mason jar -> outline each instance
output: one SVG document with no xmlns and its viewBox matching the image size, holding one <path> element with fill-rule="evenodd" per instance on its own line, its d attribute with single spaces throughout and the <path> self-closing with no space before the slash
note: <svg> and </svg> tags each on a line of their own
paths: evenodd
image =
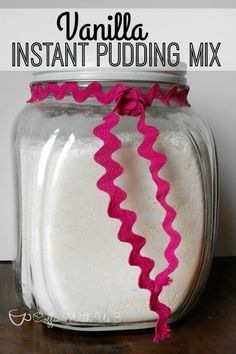
<svg viewBox="0 0 236 354">
<path fill-rule="evenodd" d="M 123 209 L 132 211 L 136 217 L 133 227 L 133 233 L 146 239 L 140 251 L 141 255 L 156 262 L 149 275 L 152 279 L 167 267 L 166 250 L 170 238 L 163 227 L 166 211 L 157 199 L 157 186 L 150 172 L 150 160 L 138 153 L 137 149 L 144 140 L 137 126 L 140 114 L 145 114 L 146 125 L 156 128 L 157 135 L 152 148 L 166 158 L 159 170 L 152 172 L 169 184 L 170 189 L 166 196 L 166 201 L 176 213 L 172 227 L 181 236 L 175 251 L 178 263 L 170 276 L 173 281 L 162 289 L 159 300 L 171 309 L 169 322 L 176 321 L 187 313 L 195 303 L 206 282 L 212 258 L 216 231 L 218 198 L 217 185 L 217 163 L 214 141 L 208 125 L 187 105 L 186 72 L 135 71 L 127 70 L 110 72 L 93 70 L 88 72 L 45 72 L 35 74 L 31 85 L 32 98 L 18 116 L 14 129 L 14 143 L 17 189 L 18 250 L 14 266 L 17 294 L 20 302 L 31 313 L 41 313 L 43 322 L 68 329 L 88 331 L 131 329 L 154 327 L 157 314 L 149 309 L 149 289 L 139 289 L 140 268 L 129 264 L 132 245 L 119 239 L 120 219 L 109 214 L 109 201 L 116 196 L 98 189 L 98 182 L 103 176 L 111 158 L 121 166 L 120 172 L 109 181 L 124 191 L 125 196 L 120 203 Z M 121 96 L 110 99 L 104 98 L 107 92 L 114 92 L 114 87 L 127 88 L 120 93 L 132 92 L 126 98 L 129 105 L 135 92 L 147 93 L 154 84 L 157 93 L 154 99 L 145 106 L 145 111 L 135 114 L 115 105 L 123 103 Z M 119 123 L 112 128 L 105 144 L 95 133 L 109 114 L 119 118 Z M 108 157 L 102 149 L 103 145 L 109 145 L 114 136 L 121 145 L 113 149 Z M 95 87 L 94 93 L 79 98 L 78 92 L 87 92 L 90 87 Z M 98 151 L 103 154 L 99 164 L 97 155 Z M 60 91 L 60 87 L 68 87 L 64 92 Z M 144 102 L 138 98 L 138 105 Z M 109 134 L 104 127 L 103 133 Z"/>
</svg>

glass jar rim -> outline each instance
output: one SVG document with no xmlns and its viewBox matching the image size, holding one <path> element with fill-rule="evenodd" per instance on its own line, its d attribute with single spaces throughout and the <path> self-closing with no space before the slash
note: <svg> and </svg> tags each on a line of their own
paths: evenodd
<svg viewBox="0 0 236 354">
<path fill-rule="evenodd" d="M 156 82 L 161 83 L 161 82 L 166 83 L 184 85 L 187 83 L 186 76 L 186 64 L 182 63 L 178 67 L 178 69 L 168 66 L 161 68 L 146 67 L 141 69 L 136 67 L 128 68 L 115 68 L 113 67 L 109 68 L 88 66 L 84 68 L 80 68 L 79 70 L 70 70 L 38 71 L 33 73 L 33 78 L 32 83 L 56 82 L 61 81 L 63 82 L 68 81 L 82 81 L 89 82 L 93 81 L 108 82 L 122 82 L 126 81 L 133 82 L 148 82 L 152 83 Z"/>
</svg>

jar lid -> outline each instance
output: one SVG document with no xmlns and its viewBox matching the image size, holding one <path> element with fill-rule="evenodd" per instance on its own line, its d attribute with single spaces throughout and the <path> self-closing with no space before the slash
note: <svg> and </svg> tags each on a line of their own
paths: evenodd
<svg viewBox="0 0 236 354">
<path fill-rule="evenodd" d="M 180 63 L 177 68 L 169 66 L 161 67 L 146 66 L 144 67 L 112 67 L 107 65 L 107 63 L 103 64 L 99 67 L 95 66 L 93 62 L 88 62 L 85 67 L 81 67 L 76 70 L 69 70 L 39 71 L 33 73 L 33 83 L 56 81 L 56 82 L 61 81 L 98 81 L 121 82 L 119 81 L 151 82 L 176 83 L 182 85 L 186 85 L 186 77 L 187 67 L 185 63 Z"/>
</svg>

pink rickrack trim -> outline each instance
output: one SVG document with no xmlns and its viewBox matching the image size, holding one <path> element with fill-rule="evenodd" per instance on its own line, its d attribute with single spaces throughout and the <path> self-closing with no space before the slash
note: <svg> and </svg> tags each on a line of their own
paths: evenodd
<svg viewBox="0 0 236 354">
<path fill-rule="evenodd" d="M 179 106 L 189 106 L 187 99 L 188 87 L 179 88 L 174 84 L 167 92 L 163 92 L 157 83 L 152 85 L 146 94 L 142 93 L 139 87 L 131 88 L 118 83 L 105 93 L 100 83 L 94 82 L 84 89 L 79 88 L 77 83 L 65 83 L 60 86 L 56 83 L 48 83 L 45 87 L 41 84 L 31 86 L 32 97 L 28 102 L 32 103 L 46 99 L 49 95 L 53 95 L 56 99 L 61 101 L 69 92 L 77 103 L 81 103 L 94 96 L 101 104 L 106 105 L 115 101 L 115 105 L 112 111 L 103 118 L 103 123 L 94 129 L 94 135 L 102 140 L 104 144 L 96 153 L 94 157 L 95 161 L 105 168 L 106 172 L 97 183 L 97 187 L 109 195 L 108 216 L 120 220 L 121 224 L 118 234 L 119 240 L 133 245 L 129 258 L 129 265 L 138 266 L 141 270 L 138 282 L 139 287 L 150 291 L 149 308 L 157 314 L 158 318 L 155 332 L 154 343 L 169 337 L 170 331 L 167 321 L 171 313 L 170 308 L 160 302 L 159 298 L 164 286 L 169 285 L 172 280 L 169 276 L 178 266 L 178 260 L 175 255 L 175 251 L 181 240 L 180 234 L 173 228 L 172 224 L 176 217 L 176 211 L 167 203 L 166 198 L 171 188 L 167 181 L 159 177 L 158 173 L 168 160 L 165 155 L 156 151 L 153 147 L 159 134 L 158 128 L 146 124 L 145 111 L 146 107 L 151 106 L 154 99 L 159 99 L 164 105 L 169 105 L 171 100 L 175 101 Z M 155 264 L 154 260 L 141 255 L 141 251 L 146 242 L 145 237 L 134 233 L 132 229 L 137 217 L 136 212 L 119 207 L 128 195 L 121 188 L 114 184 L 114 180 L 123 174 L 123 167 L 116 161 L 112 159 L 112 154 L 121 147 L 121 140 L 110 131 L 119 123 L 120 115 L 138 116 L 137 129 L 143 136 L 143 140 L 136 151 L 140 156 L 150 161 L 149 169 L 153 180 L 157 187 L 156 198 L 165 211 L 165 217 L 162 225 L 170 240 L 164 254 L 169 265 L 152 280 L 150 274 Z"/>
<path fill-rule="evenodd" d="M 83 89 L 78 86 L 77 82 L 66 82 L 60 85 L 57 83 L 47 83 L 45 86 L 40 83 L 38 84 L 31 84 L 30 88 L 31 90 L 31 97 L 28 101 L 28 103 L 32 103 L 46 99 L 48 96 L 53 95 L 56 100 L 62 100 L 67 94 L 71 94 L 75 101 L 79 103 L 83 103 L 90 97 L 95 97 L 97 101 L 104 105 L 111 104 L 118 96 L 119 94 L 130 88 L 121 84 L 117 84 L 112 87 L 109 91 L 105 92 L 101 84 L 97 82 L 93 82 L 85 88 Z M 167 92 L 163 92 L 158 84 L 153 84 L 149 90 L 146 95 L 141 95 L 145 98 L 146 106 L 150 106 L 155 98 L 156 99 L 160 100 L 162 103 L 168 106 L 171 100 L 175 101 L 179 106 L 190 106 L 187 99 L 189 88 L 186 86 L 179 90 L 178 85 L 174 84 Z"/>
</svg>

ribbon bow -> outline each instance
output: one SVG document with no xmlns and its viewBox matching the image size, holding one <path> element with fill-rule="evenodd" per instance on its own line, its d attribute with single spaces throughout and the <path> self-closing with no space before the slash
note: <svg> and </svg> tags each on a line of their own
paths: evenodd
<svg viewBox="0 0 236 354">
<path fill-rule="evenodd" d="M 141 92 L 140 88 L 136 87 L 134 88 L 128 88 L 123 90 L 118 93 L 116 99 L 115 97 L 116 104 L 113 111 L 118 111 L 116 112 L 120 115 L 137 116 L 146 108 L 146 103 L 144 97 L 141 93 Z"/>
</svg>

